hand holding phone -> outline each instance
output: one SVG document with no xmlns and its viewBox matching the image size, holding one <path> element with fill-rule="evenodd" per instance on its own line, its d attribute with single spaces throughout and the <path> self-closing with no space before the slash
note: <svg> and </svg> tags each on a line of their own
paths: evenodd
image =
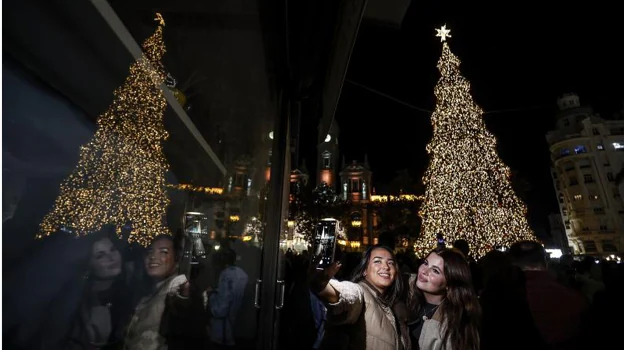
<svg viewBox="0 0 624 350">
<path fill-rule="evenodd" d="M 308 271 L 308 281 L 310 289 L 312 292 L 319 296 L 325 291 L 328 284 L 330 280 L 334 277 L 341 267 L 341 264 L 338 262 L 334 262 L 327 267 L 323 269 L 318 268 L 322 256 L 318 256 L 313 258 L 313 259 L 310 263 L 310 267 Z M 325 295 L 323 299 L 326 299 L 327 295 Z M 328 299 L 332 299 L 331 297 Z"/>
</svg>

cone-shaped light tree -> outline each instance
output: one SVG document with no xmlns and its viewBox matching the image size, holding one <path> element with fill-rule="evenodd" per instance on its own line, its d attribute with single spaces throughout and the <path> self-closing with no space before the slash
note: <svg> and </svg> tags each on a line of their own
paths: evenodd
<svg viewBox="0 0 624 350">
<path fill-rule="evenodd" d="M 449 244 L 458 239 L 464 239 L 469 243 L 473 257 L 479 258 L 495 247 L 506 247 L 521 239 L 535 239 L 526 219 L 526 207 L 513 191 L 510 180 L 510 170 L 497 155 L 495 137 L 487 130 L 482 117 L 484 111 L 472 100 L 469 81 L 460 74 L 460 60 L 452 53 L 446 40 L 450 31 L 444 25 L 436 35 L 442 39 L 442 53 L 437 66 L 442 74 L 435 88 L 437 105 L 432 115 L 433 137 L 427 148 L 430 158 L 430 163 L 423 179 L 426 188 L 425 197 L 420 212 L 422 219 L 421 234 L 415 245 L 416 253 L 422 256 L 435 247 L 441 237 Z"/>
<path fill-rule="evenodd" d="M 166 76 L 161 60 L 165 52 L 163 37 L 164 20 L 157 14 L 158 28 L 142 45 L 144 55 L 130 66 L 130 73 L 123 84 L 114 91 L 114 98 L 108 110 L 98 117 L 96 131 L 91 140 L 80 148 L 80 156 L 76 169 L 61 183 L 59 196 L 40 225 L 39 239 L 62 228 L 82 236 L 97 230 L 106 224 L 114 224 L 120 233 L 122 226 L 130 224 L 132 229 L 128 240 L 147 245 L 156 234 L 168 233 L 165 216 L 169 200 L 166 191 L 165 175 L 168 170 L 168 163 L 163 152 L 163 142 L 169 137 L 162 120 L 168 103 L 160 87 Z"/>
</svg>

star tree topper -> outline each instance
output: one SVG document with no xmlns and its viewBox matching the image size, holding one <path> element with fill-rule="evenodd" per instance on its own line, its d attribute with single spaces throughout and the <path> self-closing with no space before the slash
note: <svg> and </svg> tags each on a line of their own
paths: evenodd
<svg viewBox="0 0 624 350">
<path fill-rule="evenodd" d="M 434 29 L 437 31 L 436 36 L 441 38 L 441 42 L 447 41 L 446 40 L 446 38 L 450 38 L 451 37 L 450 33 L 450 29 L 447 29 L 445 24 L 439 29 Z"/>
<path fill-rule="evenodd" d="M 160 22 L 159 23 L 160 26 L 165 26 L 165 22 L 163 17 L 160 13 L 156 13 L 156 18 L 154 18 L 154 21 Z"/>
</svg>

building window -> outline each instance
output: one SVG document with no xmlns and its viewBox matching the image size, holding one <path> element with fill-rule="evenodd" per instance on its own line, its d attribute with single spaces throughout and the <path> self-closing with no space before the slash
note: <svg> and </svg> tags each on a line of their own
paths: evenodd
<svg viewBox="0 0 624 350">
<path fill-rule="evenodd" d="M 244 174 L 235 174 L 234 187 L 243 187 L 245 178 Z"/>
<path fill-rule="evenodd" d="M 586 252 L 597 252 L 597 250 L 596 245 L 594 241 L 584 241 L 583 244 L 584 247 Z"/>
<path fill-rule="evenodd" d="M 565 149 L 561 149 L 560 154 L 561 157 L 568 156 L 570 154 L 570 150 L 567 148 L 563 148 Z"/>
<path fill-rule="evenodd" d="M 360 179 L 350 179 L 350 191 L 351 193 L 355 193 L 360 191 Z"/>
<path fill-rule="evenodd" d="M 575 154 L 577 154 L 586 153 L 587 151 L 584 145 L 577 145 L 574 149 Z"/>
<path fill-rule="evenodd" d="M 592 200 L 598 200 L 599 198 L 599 196 L 597 195 L 589 195 L 589 198 Z"/>
<path fill-rule="evenodd" d="M 324 152 L 323 155 L 323 168 L 328 169 L 332 168 L 331 167 L 331 153 L 327 152 Z"/>
<path fill-rule="evenodd" d="M 598 150 L 604 150 L 604 146 L 602 144 L 598 144 L 597 147 Z"/>
<path fill-rule="evenodd" d="M 608 181 L 614 181 L 614 178 L 612 173 L 610 171 L 609 173 L 608 171 L 607 176 Z"/>
<path fill-rule="evenodd" d="M 610 130 L 612 136 L 613 135 L 624 135 L 624 128 L 615 128 Z"/>
<path fill-rule="evenodd" d="M 569 180 L 569 186 L 577 185 L 578 183 L 578 181 L 576 177 L 570 177 Z"/>
<path fill-rule="evenodd" d="M 600 134 L 597 128 L 592 128 L 592 131 L 593 135 L 598 135 Z"/>
<path fill-rule="evenodd" d="M 248 196 L 251 195 L 252 184 L 252 180 L 251 178 L 247 178 L 247 185 L 246 190 L 247 188 L 247 194 Z"/>
<path fill-rule="evenodd" d="M 616 252 L 618 251 L 616 246 L 615 245 L 612 240 L 603 240 L 602 243 L 602 251 L 607 253 Z"/>
<path fill-rule="evenodd" d="M 559 203 L 564 203 L 564 196 L 565 195 L 561 194 L 559 196 Z"/>
<path fill-rule="evenodd" d="M 587 183 L 592 183 L 594 182 L 591 174 L 584 174 L 584 182 Z"/>
<path fill-rule="evenodd" d="M 604 208 L 600 207 L 597 207 L 593 209 L 594 213 L 597 214 L 604 214 Z"/>
<path fill-rule="evenodd" d="M 624 151 L 624 145 L 618 142 L 613 142 L 612 144 L 615 150 L 622 151 Z"/>
<path fill-rule="evenodd" d="M 574 199 L 577 200 L 582 200 L 582 195 L 580 194 L 576 194 L 575 196 L 574 194 Z"/>
<path fill-rule="evenodd" d="M 362 182 L 362 199 L 366 200 L 367 198 L 367 194 L 366 183 L 364 182 Z"/>
</svg>

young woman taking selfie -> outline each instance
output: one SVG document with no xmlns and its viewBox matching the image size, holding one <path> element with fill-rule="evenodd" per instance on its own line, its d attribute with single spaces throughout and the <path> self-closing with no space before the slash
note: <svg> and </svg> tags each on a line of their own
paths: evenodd
<svg viewBox="0 0 624 350">
<path fill-rule="evenodd" d="M 409 350 L 410 346 L 406 324 L 398 320 L 393 309 L 398 301 L 402 288 L 395 257 L 390 249 L 382 246 L 375 246 L 368 249 L 353 274 L 351 281 L 338 281 L 333 278 L 340 268 L 340 263 L 336 262 L 322 270 L 315 270 L 316 263 L 312 264 L 310 285 L 312 290 L 327 306 L 327 326 L 328 332 L 334 327 L 341 327 L 339 332 L 333 333 L 342 335 L 343 340 L 338 348 L 344 348 L 360 350 Z M 331 348 L 337 348 L 335 341 Z"/>
</svg>

